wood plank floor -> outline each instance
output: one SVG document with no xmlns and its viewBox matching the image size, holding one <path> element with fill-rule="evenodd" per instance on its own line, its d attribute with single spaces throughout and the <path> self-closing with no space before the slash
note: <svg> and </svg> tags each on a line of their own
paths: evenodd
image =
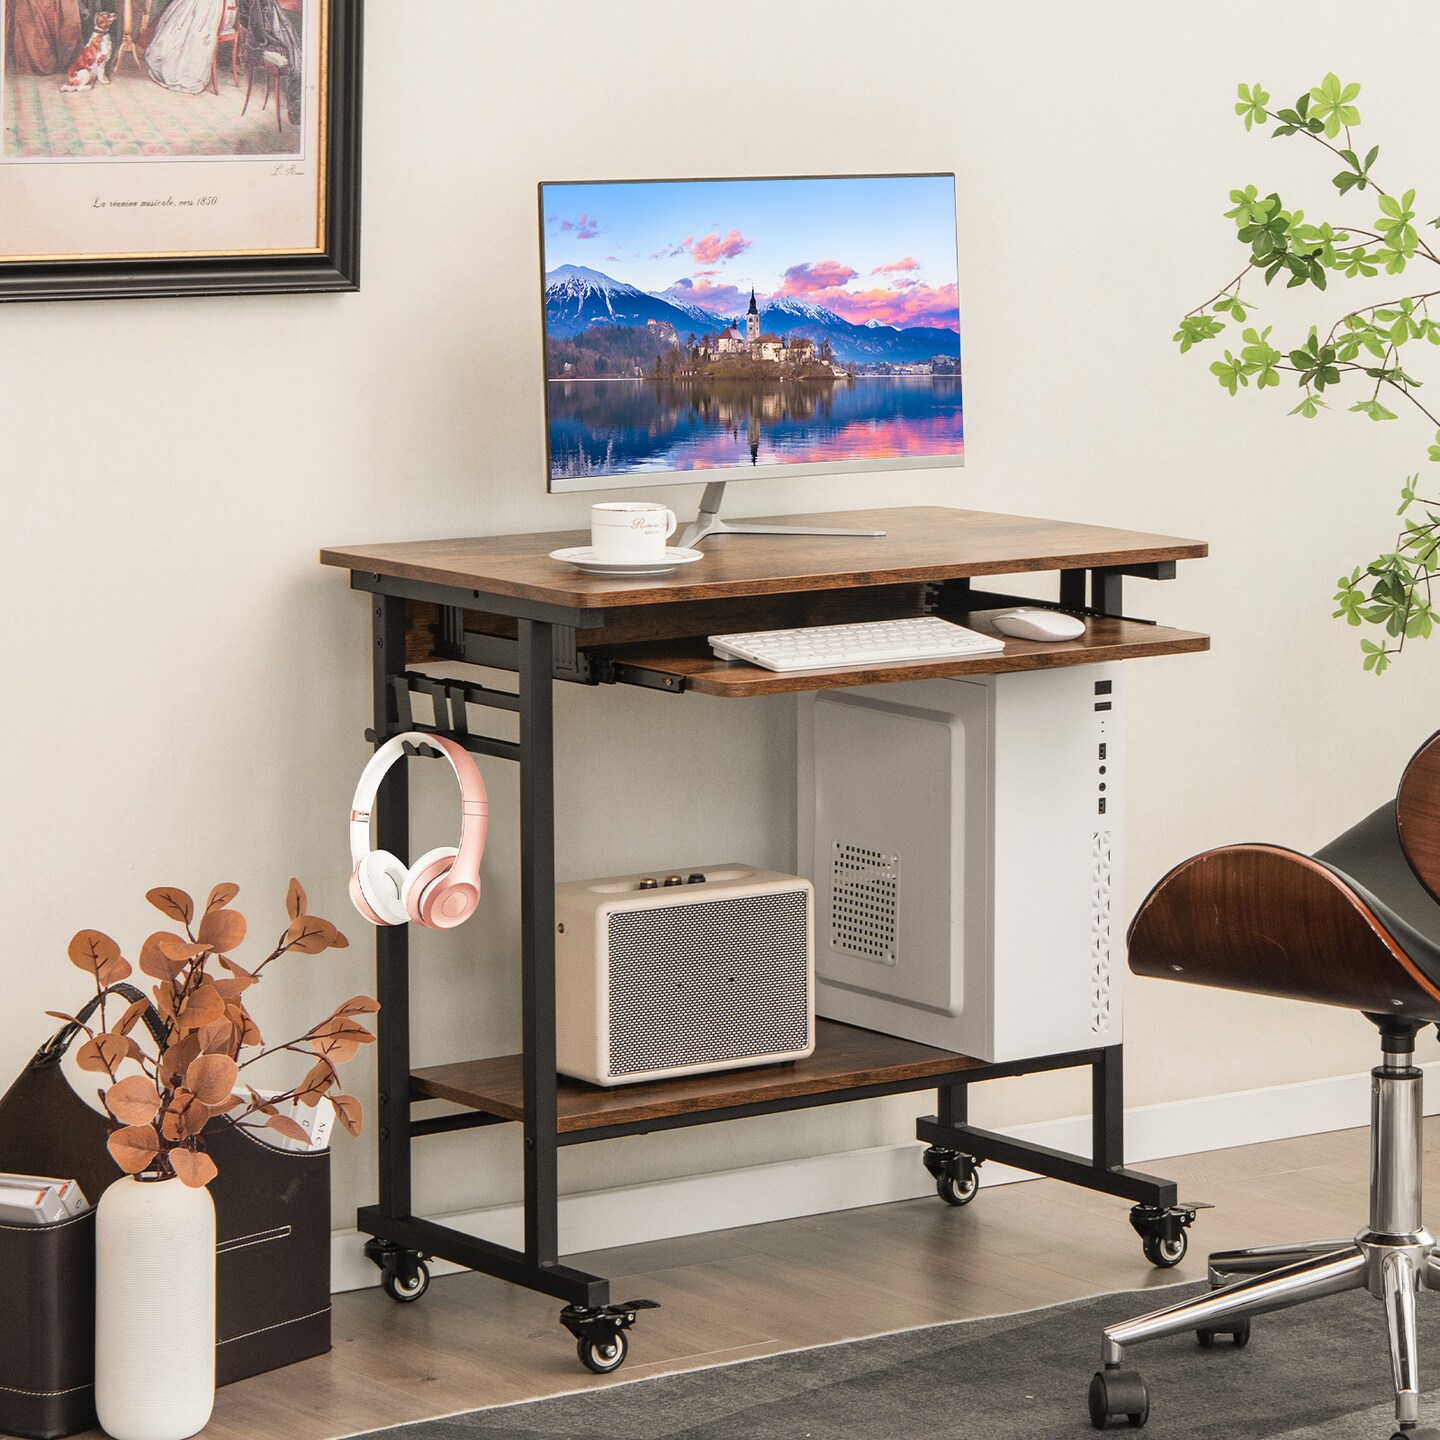
<svg viewBox="0 0 1440 1440">
<path fill-rule="evenodd" d="M 640 1318 L 628 1364 L 613 1379 L 591 1376 L 577 1365 L 573 1344 L 557 1324 L 558 1303 L 471 1273 L 438 1279 L 418 1304 L 399 1306 L 375 1289 L 337 1296 L 332 1354 L 221 1389 L 209 1440 L 326 1440 L 396 1423 L 950 1320 L 1028 1309 L 1109 1290 L 1139 1288 L 1201 1278 L 1208 1250 L 1353 1234 L 1367 1219 L 1367 1131 L 1354 1130 L 1208 1153 L 1146 1167 L 1179 1180 L 1181 1198 L 1213 1201 L 1192 1232 L 1191 1254 L 1176 1270 L 1156 1271 L 1144 1261 L 1124 1203 L 1042 1180 L 983 1190 L 964 1210 L 923 1200 L 676 1239 L 574 1257 L 581 1267 L 614 1277 L 615 1298 L 652 1297 L 665 1307 Z M 1440 1195 L 1440 1153 L 1427 1152 L 1427 1187 Z M 1426 1123 L 1431 1148 L 1440 1143 L 1439 1117 Z"/>
</svg>

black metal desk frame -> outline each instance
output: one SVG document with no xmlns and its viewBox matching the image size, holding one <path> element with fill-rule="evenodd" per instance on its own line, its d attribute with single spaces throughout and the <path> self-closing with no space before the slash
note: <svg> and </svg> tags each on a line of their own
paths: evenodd
<svg viewBox="0 0 1440 1440">
<path fill-rule="evenodd" d="M 350 584 L 371 596 L 373 628 L 373 744 L 409 730 L 444 734 L 473 752 L 519 764 L 520 788 L 524 1248 L 504 1247 L 412 1213 L 412 1146 L 418 1137 L 503 1122 L 504 1117 L 476 1111 L 425 1119 L 413 1116 L 410 1042 L 409 935 L 407 926 L 377 928 L 379 1203 L 358 1210 L 358 1228 L 372 1237 L 366 1253 L 403 1285 L 425 1258 L 437 1257 L 564 1300 L 569 1329 L 598 1314 L 600 1324 L 629 1324 L 635 1316 L 606 1316 L 611 1300 L 608 1280 L 561 1264 L 558 1246 L 558 1153 L 567 1144 L 935 1088 L 939 1113 L 916 1121 L 927 1167 L 941 1184 L 973 1175 L 973 1163 L 989 1159 L 1135 1202 L 1131 1218 L 1153 1260 L 1152 1246 L 1182 1242 L 1194 1208 L 1178 1205 L 1175 1183 L 1123 1167 L 1122 1048 L 1120 1044 L 995 1066 L 565 1133 L 557 1128 L 553 682 L 637 684 L 680 694 L 685 684 L 576 650 L 574 631 L 604 629 L 605 614 L 355 570 Z M 967 1122 L 968 1086 L 979 1081 L 1088 1066 L 1092 1077 L 1092 1155 L 1071 1154 L 974 1127 Z M 437 655 L 518 674 L 518 693 L 424 676 L 406 666 L 406 601 L 438 605 Z M 1060 571 L 1060 604 L 1104 617 L 1121 615 L 1121 575 L 1167 580 L 1175 574 L 1173 561 L 1128 568 Z M 376 803 L 378 846 L 404 858 L 409 848 L 409 780 L 403 764 L 390 771 Z M 969 581 L 957 578 L 937 587 L 937 606 L 943 613 L 1036 600 L 971 590 Z M 518 742 L 472 734 L 465 712 L 469 704 L 517 714 Z M 467 608 L 516 620 L 516 639 L 467 634 L 462 619 Z M 409 697 L 428 693 L 436 723 L 415 723 Z"/>
</svg>

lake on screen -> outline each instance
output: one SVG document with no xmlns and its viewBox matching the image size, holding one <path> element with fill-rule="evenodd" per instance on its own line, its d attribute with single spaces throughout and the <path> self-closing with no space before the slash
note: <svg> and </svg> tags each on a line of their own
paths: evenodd
<svg viewBox="0 0 1440 1440">
<path fill-rule="evenodd" d="M 736 466 L 887 460 L 963 454 L 963 423 L 959 376 L 863 376 L 834 382 L 794 380 L 669 381 L 648 379 L 550 381 L 547 385 L 551 475 L 553 479 Z"/>
</svg>

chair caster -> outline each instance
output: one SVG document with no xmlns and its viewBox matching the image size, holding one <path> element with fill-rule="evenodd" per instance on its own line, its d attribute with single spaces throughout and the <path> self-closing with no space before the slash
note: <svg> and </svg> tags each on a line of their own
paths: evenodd
<svg viewBox="0 0 1440 1440">
<path fill-rule="evenodd" d="M 1093 1376 L 1088 1393 L 1088 1405 L 1092 1427 L 1105 1430 L 1112 1420 L 1125 1419 L 1133 1429 L 1145 1426 L 1149 1413 L 1149 1401 L 1147 1389 L 1141 1376 L 1134 1370 L 1108 1366 Z"/>
<path fill-rule="evenodd" d="M 560 1314 L 560 1322 L 576 1339 L 578 1358 L 584 1367 L 596 1374 L 608 1374 L 620 1369 L 628 1356 L 628 1338 L 625 1333 L 636 1321 L 636 1312 L 642 1309 L 660 1308 L 657 1302 L 642 1299 L 601 1307 L 567 1305 Z"/>
<path fill-rule="evenodd" d="M 388 1241 L 373 1238 L 366 1243 L 364 1254 L 382 1270 L 381 1285 L 386 1294 L 397 1303 L 412 1303 L 419 1300 L 428 1290 L 430 1274 L 426 1260 L 418 1250 L 407 1249 Z"/>
<path fill-rule="evenodd" d="M 1235 1349 L 1242 1349 L 1248 1345 L 1251 1337 L 1251 1322 L 1248 1317 L 1225 1326 L 1197 1329 L 1195 1333 L 1201 1349 L 1212 1349 L 1218 1337 L 1229 1335 Z"/>
<path fill-rule="evenodd" d="M 1433 1427 L 1418 1427 L 1407 1430 L 1398 1430 L 1392 1435 L 1391 1440 L 1440 1440 L 1440 1430 Z"/>
<path fill-rule="evenodd" d="M 1142 1250 L 1146 1259 L 1157 1268 L 1173 1268 L 1183 1260 L 1188 1250 L 1187 1230 L 1194 1221 L 1198 1210 L 1209 1206 L 1196 1203 L 1188 1203 L 1167 1207 L 1135 1205 L 1130 1212 L 1130 1223 L 1142 1240 Z"/>
<path fill-rule="evenodd" d="M 924 1152 L 922 1158 L 925 1167 L 935 1180 L 938 1196 L 951 1206 L 962 1207 L 974 1199 L 980 1187 L 978 1167 L 982 1162 L 968 1155 L 942 1147 L 930 1146 Z"/>
</svg>

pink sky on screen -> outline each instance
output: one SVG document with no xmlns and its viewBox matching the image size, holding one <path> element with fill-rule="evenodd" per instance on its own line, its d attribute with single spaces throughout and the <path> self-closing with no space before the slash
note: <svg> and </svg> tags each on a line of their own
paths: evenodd
<svg viewBox="0 0 1440 1440">
<path fill-rule="evenodd" d="M 894 282 L 894 288 L 874 288 L 858 291 L 845 288 L 857 275 L 853 269 L 831 259 L 789 267 L 776 294 L 800 297 L 825 306 L 852 323 L 863 324 L 871 319 L 900 327 L 930 325 L 954 326 L 958 324 L 958 296 L 955 284 L 932 286 L 909 277 Z M 902 261 L 876 268 L 872 273 L 907 272 L 916 268 L 916 262 L 908 256 Z"/>
<path fill-rule="evenodd" d="M 719 316 L 729 316 L 746 308 L 749 293 L 730 283 L 717 283 L 709 278 L 716 271 L 699 271 L 694 278 L 685 278 L 672 285 L 667 293 L 679 299 L 698 304 L 714 311 Z"/>
<path fill-rule="evenodd" d="M 854 269 L 834 260 L 823 260 L 816 262 L 793 265 L 786 270 L 776 294 L 781 295 L 803 295 L 837 289 L 844 286 L 858 274 Z"/>
<path fill-rule="evenodd" d="M 761 305 L 776 297 L 792 297 L 825 306 L 852 323 L 863 324 L 871 320 L 900 327 L 939 326 L 953 328 L 958 325 L 958 295 L 955 283 L 934 286 L 908 276 L 895 281 L 892 288 L 873 287 L 862 291 L 845 288 L 857 272 L 835 261 L 826 260 L 789 267 L 780 286 L 770 295 L 756 292 Z M 675 283 L 666 293 L 726 315 L 746 309 L 749 291 L 716 279 L 720 271 L 705 268 Z"/>
<path fill-rule="evenodd" d="M 613 276 L 648 292 L 698 304 L 723 321 L 745 311 L 752 286 L 760 305 L 784 297 L 823 306 L 852 323 L 959 328 L 958 295 L 954 278 L 954 181 L 944 175 L 638 183 L 576 183 L 548 215 L 547 269 L 560 262 L 586 263 L 591 246 L 624 256 L 633 244 L 635 264 L 625 263 Z"/>
<path fill-rule="evenodd" d="M 901 327 L 916 326 L 943 326 L 951 328 L 958 326 L 958 293 L 955 283 L 935 287 L 916 281 L 894 290 L 874 289 L 859 292 L 847 291 L 821 292 L 811 297 L 852 322 L 862 324 L 871 319 Z"/>
<path fill-rule="evenodd" d="M 751 247 L 752 242 L 742 236 L 738 230 L 732 229 L 723 238 L 717 233 L 707 234 L 689 243 L 689 252 L 694 260 L 702 266 L 713 266 L 719 261 L 733 258 Z"/>
</svg>

